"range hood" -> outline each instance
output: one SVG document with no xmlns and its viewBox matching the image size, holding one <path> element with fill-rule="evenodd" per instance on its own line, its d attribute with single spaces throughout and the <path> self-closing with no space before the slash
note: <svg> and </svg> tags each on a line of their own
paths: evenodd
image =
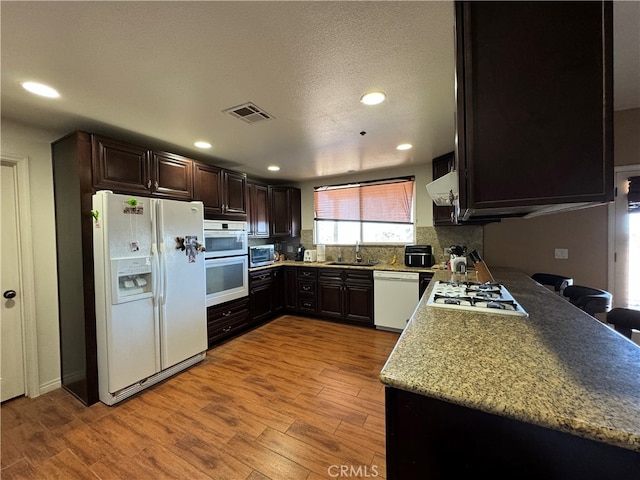
<svg viewBox="0 0 640 480">
<path fill-rule="evenodd" d="M 551 203 L 527 205 L 517 204 L 503 205 L 492 208 L 471 208 L 465 205 L 461 206 L 459 176 L 457 171 L 452 171 L 426 185 L 427 192 L 436 206 L 448 206 L 453 208 L 452 225 L 459 224 L 480 224 L 499 221 L 503 218 L 515 218 L 519 217 L 528 218 L 576 210 L 601 205 L 608 202 L 589 201 L 581 202 L 562 202 L 560 198 L 558 203 Z"/>
<path fill-rule="evenodd" d="M 459 181 L 457 171 L 452 171 L 426 185 L 427 191 L 436 206 L 451 206 L 458 203 L 459 195 Z"/>
</svg>

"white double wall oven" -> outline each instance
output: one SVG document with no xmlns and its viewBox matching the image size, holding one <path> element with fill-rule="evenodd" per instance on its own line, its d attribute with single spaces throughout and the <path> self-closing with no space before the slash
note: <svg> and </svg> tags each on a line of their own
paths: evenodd
<svg viewBox="0 0 640 480">
<path fill-rule="evenodd" d="M 212 306 L 220 304 L 236 299 L 248 296 L 248 238 L 246 222 L 229 222 L 214 220 L 204 220 L 206 284 L 206 306 Z"/>
</svg>

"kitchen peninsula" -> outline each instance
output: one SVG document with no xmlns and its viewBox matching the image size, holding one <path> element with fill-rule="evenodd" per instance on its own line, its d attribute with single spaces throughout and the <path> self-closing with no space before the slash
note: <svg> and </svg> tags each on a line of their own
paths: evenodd
<svg viewBox="0 0 640 480">
<path fill-rule="evenodd" d="M 380 379 L 386 386 L 387 478 L 462 478 L 483 473 L 500 478 L 638 478 L 640 468 L 640 348 L 605 325 L 519 272 L 505 269 L 492 272 L 498 282 L 503 283 L 530 316 L 522 317 L 429 307 L 426 301 L 434 282 L 430 286 L 380 374 Z M 448 272 L 437 272 L 433 280 L 449 280 Z"/>
</svg>

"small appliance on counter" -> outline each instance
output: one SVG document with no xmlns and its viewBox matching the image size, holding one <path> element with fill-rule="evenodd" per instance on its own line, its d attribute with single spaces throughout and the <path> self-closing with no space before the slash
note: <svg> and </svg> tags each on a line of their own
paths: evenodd
<svg viewBox="0 0 640 480">
<path fill-rule="evenodd" d="M 461 273 L 467 273 L 467 260 L 466 256 L 467 246 L 453 245 L 449 248 L 450 256 L 450 268 L 452 272 Z"/>
<path fill-rule="evenodd" d="M 315 250 L 305 250 L 304 255 L 304 262 L 317 262 L 317 251 Z"/>
<path fill-rule="evenodd" d="M 404 254 L 405 258 L 405 266 L 412 267 L 417 267 L 430 268 L 434 263 L 431 245 L 406 245 Z"/>
<path fill-rule="evenodd" d="M 295 261 L 302 261 L 304 260 L 305 248 L 301 243 L 297 249 L 295 256 Z"/>
<path fill-rule="evenodd" d="M 249 265 L 251 268 L 261 266 L 269 265 L 274 263 L 275 255 L 275 246 L 271 244 L 267 245 L 253 246 L 249 247 Z"/>
</svg>

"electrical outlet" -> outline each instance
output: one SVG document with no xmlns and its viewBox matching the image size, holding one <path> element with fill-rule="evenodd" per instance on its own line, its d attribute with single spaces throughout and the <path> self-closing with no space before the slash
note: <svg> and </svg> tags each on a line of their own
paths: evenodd
<svg viewBox="0 0 640 480">
<path fill-rule="evenodd" d="M 554 258 L 557 259 L 568 259 L 568 249 L 562 248 L 556 248 Z"/>
<path fill-rule="evenodd" d="M 288 253 L 292 253 L 293 251 L 293 246 L 287 246 L 287 251 Z"/>
</svg>

